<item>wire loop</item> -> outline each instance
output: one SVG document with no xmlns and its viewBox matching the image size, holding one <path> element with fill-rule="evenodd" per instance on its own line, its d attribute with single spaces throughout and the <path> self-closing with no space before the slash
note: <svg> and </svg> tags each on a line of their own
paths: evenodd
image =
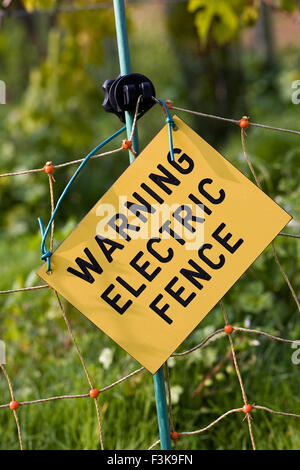
<svg viewBox="0 0 300 470">
<path fill-rule="evenodd" d="M 98 150 L 111 141 L 120 134 L 126 130 L 126 126 L 124 126 L 116 132 L 93 149 L 84 159 L 71 178 L 66 186 L 57 202 L 56 206 L 45 230 L 44 229 L 43 224 L 40 218 L 38 219 L 42 235 L 41 249 L 42 255 L 42 260 L 47 260 L 47 272 L 51 271 L 51 266 L 50 261 L 51 253 L 47 250 L 46 245 L 46 238 L 49 232 L 51 225 L 55 218 L 57 212 L 62 202 L 69 191 L 71 186 L 88 161 Z"/>
</svg>

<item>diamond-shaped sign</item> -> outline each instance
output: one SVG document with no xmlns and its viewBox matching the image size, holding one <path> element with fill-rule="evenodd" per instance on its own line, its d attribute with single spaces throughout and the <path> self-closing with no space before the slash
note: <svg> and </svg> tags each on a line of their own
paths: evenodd
<svg viewBox="0 0 300 470">
<path fill-rule="evenodd" d="M 192 331 L 289 221 L 291 217 L 181 120 L 173 117 L 178 128 L 173 133 L 175 161 L 170 160 L 168 130 L 166 125 L 98 202 L 54 253 L 51 258 L 52 274 L 47 274 L 45 264 L 37 273 L 81 312 L 151 372 L 155 372 Z"/>
</svg>

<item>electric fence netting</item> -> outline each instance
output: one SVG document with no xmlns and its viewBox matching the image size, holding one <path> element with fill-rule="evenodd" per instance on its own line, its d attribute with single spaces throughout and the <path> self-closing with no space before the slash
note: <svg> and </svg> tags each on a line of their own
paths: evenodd
<svg viewBox="0 0 300 470">
<path fill-rule="evenodd" d="M 173 358 L 178 359 L 204 347 L 212 341 L 224 336 L 228 337 L 230 349 L 229 353 L 233 362 L 242 396 L 241 407 L 227 410 L 203 428 L 190 431 L 177 429 L 175 423 L 172 409 L 170 376 L 168 360 L 165 364 L 169 414 L 170 433 L 175 449 L 180 436 L 191 436 L 208 431 L 229 415 L 236 413 L 242 413 L 245 418 L 249 431 L 252 448 L 256 449 L 255 437 L 252 426 L 252 412 L 261 410 L 272 414 L 295 418 L 300 418 L 300 414 L 293 413 L 288 411 L 278 411 L 265 406 L 249 402 L 245 388 L 235 349 L 233 337 L 237 334 L 247 334 L 260 335 L 274 341 L 300 346 L 300 341 L 282 338 L 259 330 L 234 326 L 229 321 L 223 302 L 219 301 L 220 309 L 224 319 L 224 328 L 216 330 L 204 339 L 201 343 L 186 351 L 172 354 Z M 50 258 L 53 250 L 54 232 L 54 218 L 57 210 L 74 180 L 88 160 L 115 154 L 121 151 L 128 150 L 134 155 L 134 151 L 130 138 L 122 141 L 122 146 L 113 150 L 99 154 L 98 150 L 111 140 L 121 134 L 125 130 L 125 126 L 100 144 L 84 158 L 71 161 L 56 165 L 48 161 L 43 168 L 25 170 L 16 172 L 1 174 L 0 178 L 45 172 L 48 177 L 51 213 L 49 223 L 45 232 L 41 221 L 42 243 L 42 259 L 47 262 L 50 271 Z M 38 285 L 30 287 L 0 291 L 0 294 L 6 294 L 44 289 L 50 289 L 56 298 L 57 306 L 65 322 L 69 334 L 79 358 L 90 389 L 88 393 L 73 395 L 62 395 L 28 401 L 19 401 L 14 392 L 13 383 L 5 366 L 0 364 L 4 377 L 7 382 L 12 402 L 0 405 L 1 409 L 8 408 L 12 410 L 16 425 L 20 448 L 24 449 L 22 434 L 22 429 L 18 414 L 18 409 L 25 406 L 46 403 L 51 401 L 90 398 L 94 400 L 99 433 L 100 448 L 104 450 L 104 442 L 99 398 L 105 392 L 145 370 L 144 366 L 139 368 L 108 385 L 98 389 L 92 379 L 75 337 L 69 320 L 62 302 L 57 292 L 48 285 Z M 173 106 L 171 102 L 156 100 L 162 107 L 169 128 L 170 146 L 172 145 L 172 119 L 168 111 L 172 109 L 182 112 L 190 113 L 200 117 L 219 120 L 239 126 L 241 133 L 242 152 L 257 185 L 261 190 L 261 185 L 246 149 L 246 135 L 245 130 L 252 126 L 275 131 L 300 135 L 299 131 L 274 127 L 251 122 L 246 116 L 239 120 L 225 118 Z M 77 164 L 80 164 L 55 205 L 54 199 L 53 176 L 54 170 Z M 300 304 L 291 282 L 281 264 L 278 257 L 274 241 L 271 243 L 274 260 L 283 278 L 286 283 L 300 313 Z M 139 99 L 135 111 L 131 136 L 133 136 L 138 116 Z M 286 237 L 299 239 L 300 235 L 281 232 L 276 237 Z M 50 249 L 48 252 L 45 246 L 45 240 L 48 233 L 50 234 Z M 159 439 L 147 449 L 151 450 L 161 443 Z"/>
</svg>

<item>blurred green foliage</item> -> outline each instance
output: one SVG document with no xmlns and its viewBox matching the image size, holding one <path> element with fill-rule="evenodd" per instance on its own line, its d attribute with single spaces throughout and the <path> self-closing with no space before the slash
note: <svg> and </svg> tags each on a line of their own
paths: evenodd
<svg viewBox="0 0 300 470">
<path fill-rule="evenodd" d="M 203 46 L 206 46 L 209 41 L 213 41 L 219 45 L 223 45 L 235 39 L 237 39 L 245 26 L 253 26 L 256 22 L 259 16 L 261 4 L 261 0 L 229 0 L 225 1 L 213 0 L 189 0 L 188 7 L 188 11 L 194 14 L 194 20 L 200 40 Z M 292 13 L 296 11 L 297 5 L 294 0 L 280 0 L 275 4 L 271 3 L 275 8 Z"/>
<path fill-rule="evenodd" d="M 254 6 L 249 6 L 249 4 L 243 0 L 230 0 L 226 2 L 221 2 L 217 0 L 189 0 L 188 9 L 191 13 L 195 13 L 195 22 L 200 39 L 205 44 L 208 40 L 209 36 L 212 36 L 218 44 L 223 44 L 233 39 L 237 34 L 242 24 L 252 24 L 257 20 L 258 14 L 258 8 Z"/>
<path fill-rule="evenodd" d="M 1 78 L 7 83 L 8 104 L 0 107 L 0 151 L 1 173 L 29 168 L 41 168 L 47 160 L 59 163 L 81 157 L 96 144 L 120 127 L 117 117 L 102 112 L 100 87 L 104 80 L 119 75 L 112 10 L 16 18 L 5 18 L 0 31 Z M 159 97 L 172 99 L 180 106 L 238 118 L 246 113 L 253 121 L 300 130 L 298 106 L 291 104 L 291 83 L 299 77 L 300 54 L 296 47 L 277 52 L 275 69 L 270 70 L 265 56 L 231 42 L 212 47 L 210 38 L 206 37 L 207 48 L 200 47 L 193 15 L 188 12 L 185 5 L 174 5 L 158 18 L 151 6 L 146 10 L 129 9 L 133 70 L 152 77 Z M 24 400 L 63 394 L 86 393 L 89 388 L 51 290 L 1 295 L 0 338 L 7 342 L 7 369 L 13 381 L 17 399 Z M 40 173 L 0 180 L 0 230 L 1 290 L 40 284 L 35 273 L 40 265 L 40 238 L 36 218 L 40 215 L 46 223 L 49 216 L 49 189 L 46 175 Z M 228 409 L 241 406 L 242 399 L 232 362 L 227 359 L 216 374 L 204 383 L 205 375 L 221 362 L 229 347 L 227 339 L 221 338 L 199 351 L 171 362 L 171 381 L 176 429 L 182 431 L 203 427 Z M 266 330 L 274 334 L 295 339 L 300 338 L 300 325 L 295 304 L 268 247 L 224 298 L 225 307 L 232 323 Z M 249 400 L 276 409 L 299 412 L 299 368 L 291 362 L 292 349 L 288 345 L 274 343 L 264 338 L 236 333 L 234 340 Z M 19 410 L 25 449 L 91 449 L 99 447 L 94 406 L 88 398 L 23 407 Z M 146 371 L 100 396 L 106 448 L 128 449 L 145 448 L 157 439 L 157 430 L 152 378 Z M 247 130 L 247 148 L 265 191 L 295 217 L 287 229 L 291 233 L 299 233 L 299 163 L 300 145 L 298 136 L 254 128 Z M 91 161 L 66 200 L 56 222 L 55 243 L 62 241 L 83 216 L 128 165 L 128 158 L 123 153 L 107 158 Z M 138 367 L 137 363 L 67 303 L 66 308 L 80 346 L 96 386 L 105 386 Z M 250 449 L 247 427 L 239 414 L 228 418 L 206 433 L 180 439 L 179 449 Z M 298 421 L 258 412 L 254 414 L 254 431 L 259 449 L 290 449 L 300 447 Z M 242 171 L 252 179 L 242 155 L 239 128 L 185 115 L 180 116 Z M 281 237 L 275 241 L 279 258 L 296 288 L 300 282 L 299 264 L 300 248 L 296 240 Z M 216 307 L 182 345 L 180 351 L 194 346 L 215 329 L 223 326 L 221 311 Z M 139 129 L 142 148 L 164 124 L 161 110 L 155 107 L 140 121 Z M 18 449 L 15 425 L 9 409 L 0 412 L 1 448 Z M 55 194 L 56 200 L 75 168 L 69 167 L 55 173 Z M 238 15 L 238 25 L 246 2 L 222 1 L 221 13 Z M 206 20 L 206 31 L 218 32 L 214 40 L 223 35 L 224 27 L 215 29 L 212 25 L 216 18 L 210 13 Z M 3 376 L 0 381 L 1 404 L 11 401 Z M 108 367 L 103 359 L 103 350 L 109 348 L 112 360 Z M 228 40 L 236 36 L 226 18 Z M 26 8 L 38 7 L 41 2 L 25 1 Z M 200 383 L 203 390 L 193 395 Z M 108 148 L 120 146 L 119 140 Z M 284 2 L 287 10 L 292 2 Z M 217 7 L 211 0 L 209 8 Z"/>
</svg>

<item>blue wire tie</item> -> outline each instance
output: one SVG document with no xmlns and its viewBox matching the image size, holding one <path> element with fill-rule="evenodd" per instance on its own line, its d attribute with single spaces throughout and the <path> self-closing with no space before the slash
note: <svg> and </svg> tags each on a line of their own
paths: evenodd
<svg viewBox="0 0 300 470">
<path fill-rule="evenodd" d="M 45 261 L 47 260 L 47 272 L 50 272 L 51 270 L 50 258 L 52 254 L 50 251 L 47 251 L 46 247 L 42 248 L 42 254 L 41 259 Z M 43 240 L 44 234 L 44 228 L 43 223 L 40 217 L 39 216 L 38 220 L 40 227 L 41 235 Z"/>
<path fill-rule="evenodd" d="M 173 145 L 172 128 L 175 130 L 177 128 L 175 122 L 170 113 L 168 108 L 163 100 L 159 99 L 156 100 L 164 107 L 167 116 L 166 119 L 166 123 L 168 124 L 169 142 L 170 149 L 171 161 L 173 161 L 175 160 L 174 156 Z"/>
<path fill-rule="evenodd" d="M 41 244 L 41 251 L 42 255 L 41 258 L 43 261 L 47 261 L 47 272 L 51 272 L 51 266 L 50 259 L 52 254 L 46 247 L 46 238 L 48 234 L 57 212 L 63 200 L 69 191 L 70 188 L 74 181 L 88 161 L 96 152 L 119 135 L 126 130 L 126 125 L 120 129 L 105 140 L 93 149 L 84 159 L 71 178 L 66 186 L 57 202 L 56 206 L 47 225 L 46 230 L 44 228 L 41 218 L 38 218 L 38 220 L 40 227 L 42 239 Z M 176 128 L 175 123 L 170 114 L 168 109 L 165 104 L 162 100 L 157 100 L 162 103 L 166 110 L 169 128 L 170 147 L 171 153 L 171 158 L 174 162 L 173 144 L 172 139 L 172 127 Z M 138 116 L 139 120 L 145 113 L 143 112 Z"/>
</svg>

